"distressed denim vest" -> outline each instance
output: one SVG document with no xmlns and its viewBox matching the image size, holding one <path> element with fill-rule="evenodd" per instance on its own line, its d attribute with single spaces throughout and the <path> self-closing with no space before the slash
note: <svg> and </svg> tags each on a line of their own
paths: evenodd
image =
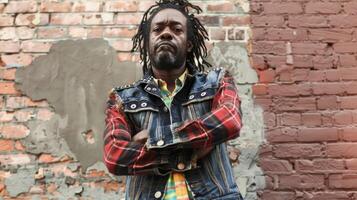
<svg viewBox="0 0 357 200">
<path fill-rule="evenodd" d="M 184 86 L 174 98 L 172 102 L 171 108 L 167 108 L 162 99 L 159 88 L 154 81 L 152 76 L 148 74 L 141 80 L 131 86 L 116 90 L 121 98 L 125 113 L 129 122 L 132 126 L 132 133 L 136 133 L 144 129 L 148 129 L 150 133 L 148 140 L 149 145 L 164 148 L 168 145 L 172 144 L 173 140 L 170 129 L 173 124 L 179 124 L 186 120 L 194 120 L 210 111 L 213 98 L 217 91 L 219 86 L 219 81 L 224 74 L 223 69 L 215 69 L 207 73 L 195 72 L 190 72 L 187 77 Z M 180 149 L 180 151 L 174 154 L 168 151 L 168 155 L 174 155 L 170 161 L 170 165 L 175 169 L 184 167 L 183 172 L 187 182 L 194 195 L 194 199 L 199 200 L 241 200 L 242 198 L 235 182 L 231 165 L 228 155 L 226 143 L 223 143 L 215 146 L 213 150 L 205 157 L 197 162 L 195 166 L 191 162 L 193 153 L 191 149 Z M 127 176 L 126 181 L 126 200 L 140 200 L 163 199 L 166 184 L 169 177 L 169 173 L 158 175 L 147 175 Z"/>
</svg>

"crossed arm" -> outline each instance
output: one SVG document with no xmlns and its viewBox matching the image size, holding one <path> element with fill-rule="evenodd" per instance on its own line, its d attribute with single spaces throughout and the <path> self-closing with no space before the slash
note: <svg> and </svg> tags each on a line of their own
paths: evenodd
<svg viewBox="0 0 357 200">
<path fill-rule="evenodd" d="M 169 159 L 167 154 L 161 154 L 159 150 L 153 149 L 148 149 L 145 144 L 133 140 L 129 125 L 124 113 L 120 108 L 120 103 L 112 93 L 108 102 L 108 106 L 106 112 L 106 129 L 104 135 L 104 160 L 107 167 L 110 172 L 117 175 L 123 175 L 146 174 L 151 173 L 160 174 L 164 171 L 169 170 L 170 166 Z M 240 101 L 238 95 L 233 79 L 230 75 L 226 74 L 221 81 L 220 86 L 213 100 L 212 110 L 196 120 L 186 121 L 176 128 L 174 132 L 174 145 L 180 144 L 180 147 L 193 149 L 198 148 L 210 148 L 216 145 L 238 137 L 241 127 Z"/>
</svg>

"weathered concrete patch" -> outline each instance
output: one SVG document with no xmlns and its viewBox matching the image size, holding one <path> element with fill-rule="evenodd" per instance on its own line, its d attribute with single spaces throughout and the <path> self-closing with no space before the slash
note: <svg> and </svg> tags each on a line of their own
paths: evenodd
<svg viewBox="0 0 357 200">
<path fill-rule="evenodd" d="M 22 193 L 28 192 L 31 186 L 35 185 L 35 181 L 34 176 L 36 172 L 35 168 L 28 167 L 26 168 L 22 168 L 18 169 L 16 173 L 6 178 L 5 181 L 6 188 L 9 193 L 10 197 L 15 197 Z"/>
<path fill-rule="evenodd" d="M 34 100 L 47 99 L 49 103 L 57 114 L 47 123 L 35 121 L 31 122 L 29 126 L 31 130 L 30 136 L 25 141 L 25 146 L 33 153 L 45 152 L 60 156 L 73 153 L 76 159 L 79 160 L 83 168 L 90 166 L 98 161 L 102 160 L 102 151 L 103 145 L 102 136 L 104 129 L 104 114 L 106 98 L 110 89 L 115 86 L 131 83 L 141 77 L 141 69 L 137 64 L 128 62 L 120 63 L 117 59 L 117 53 L 107 42 L 101 39 L 93 39 L 89 40 L 65 41 L 59 42 L 52 47 L 48 55 L 37 58 L 30 66 L 18 70 L 16 76 L 17 88 Z M 93 138 L 90 138 L 90 143 L 85 133 L 90 131 L 93 133 Z M 68 145 L 69 149 L 65 146 Z"/>
<path fill-rule="evenodd" d="M 247 49 L 244 45 L 237 43 L 230 43 L 223 42 L 215 44 L 213 48 L 209 59 L 214 66 L 223 67 L 230 71 L 234 77 L 238 87 L 241 104 L 243 120 L 243 126 L 240 135 L 240 137 L 235 140 L 230 141 L 229 144 L 236 148 L 238 148 L 240 153 L 238 166 L 234 167 L 236 181 L 245 200 L 254 200 L 258 199 L 256 192 L 256 190 L 265 187 L 265 181 L 262 170 L 257 165 L 259 147 L 264 142 L 264 131 L 263 110 L 254 104 L 252 90 L 252 85 L 258 81 L 258 77 L 255 70 L 250 67 Z"/>
</svg>

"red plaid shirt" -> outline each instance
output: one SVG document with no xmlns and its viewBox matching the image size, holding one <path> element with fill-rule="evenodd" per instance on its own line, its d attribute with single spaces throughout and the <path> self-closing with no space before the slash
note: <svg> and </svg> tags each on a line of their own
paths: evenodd
<svg viewBox="0 0 357 200">
<path fill-rule="evenodd" d="M 160 169 L 167 169 L 168 161 L 168 154 L 161 154 L 159 149 L 149 149 L 143 144 L 132 141 L 132 135 L 136 133 L 131 132 L 130 123 L 126 118 L 125 114 L 121 108 L 121 103 L 114 90 L 110 95 L 106 112 L 106 129 L 104 135 L 104 160 L 110 172 L 117 175 L 129 175 L 153 173 L 160 174 Z M 241 127 L 241 123 L 240 102 L 237 90 L 232 77 L 227 72 L 221 80 L 220 86 L 214 97 L 212 105 L 212 110 L 199 118 L 195 120 L 186 121 L 174 130 L 174 145 L 178 143 L 181 148 L 207 148 L 216 145 L 238 137 Z"/>
</svg>

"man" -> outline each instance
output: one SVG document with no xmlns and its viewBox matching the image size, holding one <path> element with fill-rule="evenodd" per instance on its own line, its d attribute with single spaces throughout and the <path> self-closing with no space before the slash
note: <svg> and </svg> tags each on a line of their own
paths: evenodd
<svg viewBox="0 0 357 200">
<path fill-rule="evenodd" d="M 133 37 L 134 45 L 133 50 L 139 50 L 143 64 L 144 78 L 129 86 L 114 88 L 110 95 L 106 112 L 106 130 L 104 134 L 104 160 L 110 172 L 117 175 L 127 175 L 126 192 L 126 199 L 134 200 L 139 199 L 161 199 L 168 200 L 172 199 L 223 200 L 236 200 L 242 199 L 234 179 L 228 156 L 225 142 L 238 136 L 241 128 L 240 103 L 235 85 L 231 76 L 222 69 L 212 70 L 206 73 L 202 72 L 205 68 L 211 66 L 205 60 L 207 53 L 204 41 L 208 37 L 205 29 L 193 14 L 189 14 L 189 10 L 195 10 L 199 13 L 201 9 L 184 0 L 168 1 L 160 1 L 149 9 L 144 15 L 137 34 Z"/>
</svg>

